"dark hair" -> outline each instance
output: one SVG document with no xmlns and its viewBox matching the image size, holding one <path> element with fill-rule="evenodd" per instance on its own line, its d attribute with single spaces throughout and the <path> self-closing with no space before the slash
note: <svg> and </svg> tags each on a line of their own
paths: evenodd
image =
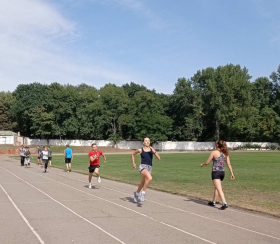
<svg viewBox="0 0 280 244">
<path fill-rule="evenodd" d="M 217 141 L 216 142 L 216 146 L 225 156 L 229 156 L 229 150 L 225 141 L 221 140 Z"/>
<path fill-rule="evenodd" d="M 66 144 L 66 147 L 69 147 L 69 144 Z"/>
<path fill-rule="evenodd" d="M 90 146 L 95 146 L 93 145 L 98 146 L 96 145 L 98 144 L 94 143 Z"/>
<path fill-rule="evenodd" d="M 144 142 L 145 138 L 151 139 L 150 138 L 149 136 L 145 136 L 144 138 L 143 136 L 143 141 L 141 142 Z"/>
</svg>

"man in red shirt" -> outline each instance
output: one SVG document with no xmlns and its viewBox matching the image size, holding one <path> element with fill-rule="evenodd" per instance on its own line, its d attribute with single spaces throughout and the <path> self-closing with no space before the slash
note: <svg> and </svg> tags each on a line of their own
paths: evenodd
<svg viewBox="0 0 280 244">
<path fill-rule="evenodd" d="M 99 172 L 100 164 L 99 160 L 102 155 L 104 159 L 104 163 L 106 163 L 106 158 L 104 154 L 100 151 L 97 150 L 97 146 L 94 142 L 92 145 L 92 149 L 89 153 L 90 162 L 89 171 L 89 188 L 92 188 L 91 181 L 93 173 L 93 171 L 98 178 L 97 179 L 98 183 L 101 183 L 101 180 Z"/>
</svg>

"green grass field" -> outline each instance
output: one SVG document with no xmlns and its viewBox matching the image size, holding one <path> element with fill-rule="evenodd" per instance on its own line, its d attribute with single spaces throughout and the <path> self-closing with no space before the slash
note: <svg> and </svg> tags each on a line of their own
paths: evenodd
<svg viewBox="0 0 280 244">
<path fill-rule="evenodd" d="M 230 205 L 261 212 L 265 212 L 280 217 L 280 152 L 233 152 L 230 156 L 231 162 L 236 179 L 231 181 L 228 169 L 226 171 L 226 176 L 223 182 L 223 188 L 227 201 Z M 177 154 L 161 154 L 161 161 L 154 159 L 153 168 L 153 180 L 150 185 L 151 188 L 177 194 L 185 195 L 191 197 L 204 200 L 212 200 L 213 188 L 211 178 L 211 162 L 207 167 L 200 168 L 200 164 L 206 161 L 209 153 L 179 153 Z M 103 164 L 103 159 L 101 156 L 101 177 L 133 184 L 139 184 L 141 177 L 137 170 L 132 169 L 131 154 L 111 155 L 107 154 L 107 164 Z M 71 170 L 86 174 L 88 173 L 89 158 L 84 155 L 75 155 Z M 63 156 L 54 156 L 52 162 L 52 166 L 64 169 L 65 167 Z M 136 155 L 137 167 L 140 162 L 140 156 Z M 37 162 L 34 156 L 31 162 Z"/>
</svg>

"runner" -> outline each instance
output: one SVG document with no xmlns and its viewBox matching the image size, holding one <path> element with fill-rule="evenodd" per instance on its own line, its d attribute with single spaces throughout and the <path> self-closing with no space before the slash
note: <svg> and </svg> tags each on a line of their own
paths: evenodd
<svg viewBox="0 0 280 244">
<path fill-rule="evenodd" d="M 100 164 L 100 156 L 103 156 L 105 165 L 107 163 L 106 158 L 102 151 L 98 151 L 97 149 L 97 145 L 95 144 L 96 143 L 92 144 L 92 149 L 89 153 L 90 162 L 89 171 L 89 183 L 88 187 L 91 188 L 92 188 L 91 180 L 94 172 L 97 177 L 98 184 L 99 183 L 101 183 L 101 180 L 99 172 Z"/>
<path fill-rule="evenodd" d="M 71 161 L 73 161 L 73 155 L 72 150 L 73 149 L 69 148 L 69 144 L 67 144 L 66 147 L 65 151 L 64 149 L 64 153 L 65 163 L 67 168 L 67 172 L 71 172 Z"/>
<path fill-rule="evenodd" d="M 219 195 L 222 201 L 222 205 L 221 210 L 225 210 L 228 206 L 222 188 L 222 182 L 224 178 L 225 175 L 224 164 L 226 162 L 230 171 L 231 175 L 231 179 L 233 180 L 235 179 L 229 157 L 229 149 L 228 149 L 225 141 L 216 141 L 215 147 L 216 145 L 216 150 L 212 151 L 209 157 L 205 163 L 200 165 L 202 167 L 208 165 L 211 161 L 212 160 L 213 161 L 212 174 L 212 179 L 214 187 L 214 190 L 213 201 L 208 202 L 208 205 L 213 206 L 215 206 L 218 197 Z"/>
<path fill-rule="evenodd" d="M 37 165 L 41 164 L 42 165 L 43 165 L 42 158 L 42 148 L 41 150 L 40 146 L 37 146 L 38 151 L 37 149 L 38 156 L 37 159 Z"/>
<path fill-rule="evenodd" d="M 30 161 L 31 153 L 28 146 L 26 147 L 25 158 L 25 162 L 24 160 L 25 167 L 29 167 L 28 166 L 30 167 Z"/>
<path fill-rule="evenodd" d="M 47 146 L 44 146 L 44 151 L 42 151 L 42 160 L 44 164 L 45 168 L 44 166 L 45 170 L 44 172 L 45 174 L 48 166 L 48 159 L 50 155 L 49 154 L 48 149 L 47 151 Z"/>
<path fill-rule="evenodd" d="M 24 166 L 25 157 L 25 153 L 26 149 L 25 149 L 24 145 L 21 145 L 20 151 L 21 165 L 22 166 Z"/>
<path fill-rule="evenodd" d="M 47 149 L 49 153 L 49 159 L 48 157 L 49 163 L 49 168 L 51 168 L 51 165 L 52 161 L 51 163 L 52 157 L 52 151 L 49 145 L 48 148 L 49 149 Z"/>
<path fill-rule="evenodd" d="M 152 166 L 153 154 L 160 161 L 160 157 L 155 150 L 155 149 L 150 146 L 150 138 L 148 137 L 144 137 L 143 139 L 143 143 L 144 147 L 140 149 L 139 149 L 132 153 L 132 160 L 134 169 L 136 169 L 135 159 L 135 155 L 139 153 L 141 156 L 141 163 L 139 167 L 139 171 L 142 176 L 142 178 L 141 183 L 140 183 L 136 192 L 134 192 L 134 202 L 138 202 L 139 196 L 140 194 L 140 201 L 144 201 L 145 200 L 145 196 L 146 190 L 149 184 L 152 180 L 151 171 L 152 173 Z M 141 190 L 141 195 L 140 193 Z"/>
</svg>

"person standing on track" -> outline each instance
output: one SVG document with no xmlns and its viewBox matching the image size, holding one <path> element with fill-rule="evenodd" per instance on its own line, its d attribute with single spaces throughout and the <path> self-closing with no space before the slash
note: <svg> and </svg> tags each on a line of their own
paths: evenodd
<svg viewBox="0 0 280 244">
<path fill-rule="evenodd" d="M 51 150 L 50 146 L 48 146 L 48 149 L 47 149 L 49 153 L 49 159 L 48 157 L 49 163 L 48 164 L 50 169 L 51 167 L 52 160 L 51 162 L 52 158 L 52 148 Z"/>
<path fill-rule="evenodd" d="M 44 164 L 45 168 L 44 174 L 45 172 L 46 174 L 46 172 L 48 165 L 48 159 L 50 155 L 49 154 L 48 149 L 47 151 L 47 146 L 44 146 L 44 150 L 42 152 L 42 160 Z"/>
<path fill-rule="evenodd" d="M 71 163 L 73 160 L 73 155 L 72 150 L 69 146 L 69 144 L 67 144 L 66 147 L 65 151 L 64 149 L 64 153 L 65 163 L 67 168 L 67 172 L 71 172 Z"/>
<path fill-rule="evenodd" d="M 31 153 L 28 146 L 26 148 L 25 155 L 25 159 L 24 163 L 27 168 L 29 166 L 30 168 L 30 161 Z"/>
<path fill-rule="evenodd" d="M 39 145 L 38 147 L 37 145 L 37 154 L 38 152 L 37 162 L 38 166 L 39 164 L 43 165 L 42 158 L 42 150 Z"/>
<path fill-rule="evenodd" d="M 94 142 L 92 145 L 92 149 L 89 153 L 90 162 L 89 171 L 89 183 L 88 187 L 91 188 L 92 188 L 91 180 L 94 172 L 97 177 L 97 179 L 98 183 L 101 183 L 101 180 L 99 172 L 100 164 L 100 156 L 103 156 L 105 165 L 107 163 L 106 158 L 104 154 L 102 152 L 97 150 L 97 146 Z"/>
<path fill-rule="evenodd" d="M 20 156 L 21 160 L 20 163 L 21 161 L 21 166 L 24 166 L 25 158 L 25 154 L 26 150 L 24 146 L 25 145 L 21 145 L 20 152 Z"/>
<path fill-rule="evenodd" d="M 132 153 L 132 161 L 134 169 L 136 169 L 135 159 L 135 155 L 139 153 L 141 156 L 141 163 L 139 167 L 139 171 L 142 176 L 142 178 L 141 183 L 140 183 L 136 192 L 134 192 L 134 202 L 138 202 L 139 197 L 140 195 L 140 201 L 144 201 L 145 200 L 145 196 L 146 190 L 149 184 L 152 180 L 151 171 L 152 173 L 152 166 L 153 154 L 160 161 L 160 157 L 155 150 L 155 149 L 150 146 L 150 138 L 148 137 L 144 137 L 143 140 L 143 144 L 144 146 L 140 149 L 139 149 Z"/>
<path fill-rule="evenodd" d="M 219 195 L 222 201 L 222 205 L 221 210 L 225 210 L 228 206 L 222 188 L 222 182 L 225 176 L 224 162 L 225 163 L 226 162 L 231 174 L 231 179 L 233 180 L 235 179 L 230 161 L 229 154 L 229 149 L 228 149 L 225 141 L 220 140 L 220 141 L 215 142 L 216 150 L 212 151 L 209 157 L 205 163 L 200 165 L 202 167 L 208 165 L 211 161 L 212 160 L 213 161 L 212 172 L 212 179 L 214 187 L 214 190 L 213 201 L 208 202 L 208 206 L 209 205 L 214 207 L 218 197 Z"/>
</svg>

